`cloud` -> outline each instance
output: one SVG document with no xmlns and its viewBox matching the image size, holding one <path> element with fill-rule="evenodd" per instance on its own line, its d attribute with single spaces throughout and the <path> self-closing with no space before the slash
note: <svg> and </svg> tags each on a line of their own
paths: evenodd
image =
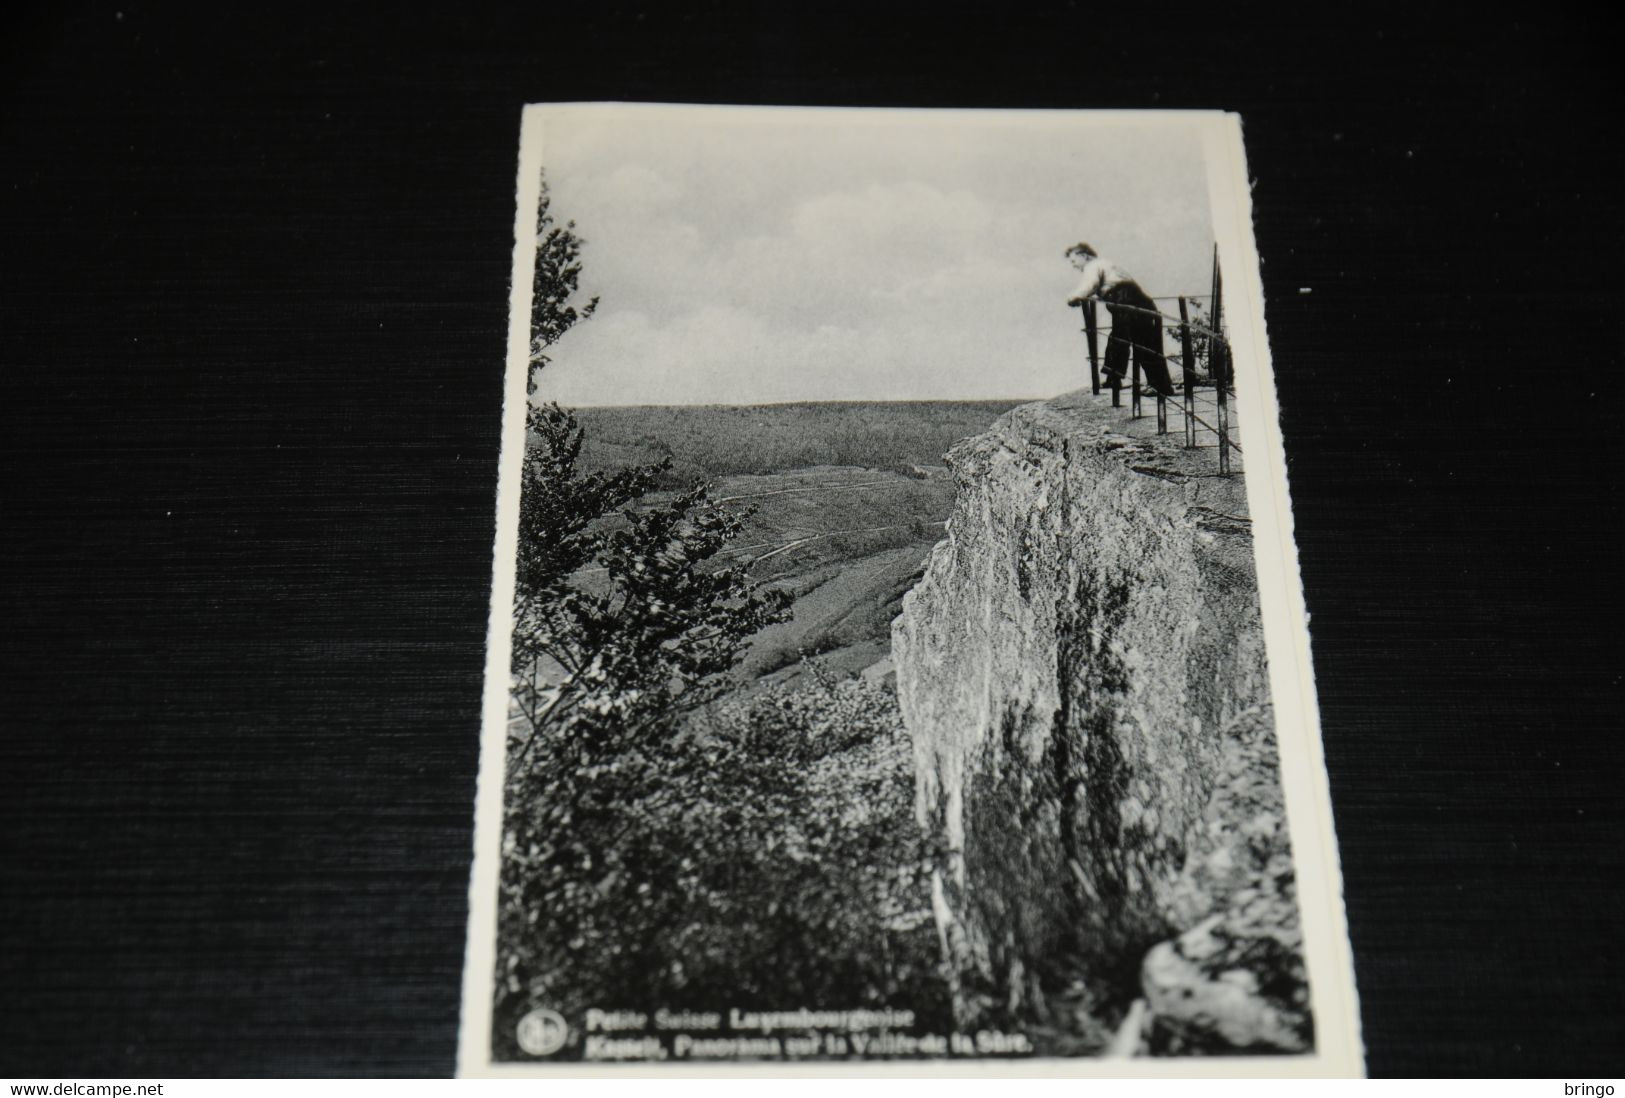
<svg viewBox="0 0 1625 1098">
<path fill-rule="evenodd" d="M 797 130 L 796 116 L 756 114 L 750 127 L 687 114 L 681 140 L 665 126 L 632 125 L 549 133 L 549 169 L 557 215 L 576 219 L 585 243 L 583 291 L 603 296 L 599 312 L 558 344 L 542 394 L 569 404 L 658 403 L 745 403 L 813 399 L 902 399 L 1048 395 L 1083 383 L 1077 313 L 1063 306 L 1074 277 L 1061 254 L 1067 244 L 1086 238 L 1129 267 L 1156 293 L 1205 289 L 1209 228 L 1199 146 L 1163 128 L 1135 144 L 1141 131 L 1119 127 L 1108 134 L 1066 122 L 953 127 L 902 122 L 889 129 L 870 119 L 846 128 L 823 116 Z"/>
<path fill-rule="evenodd" d="M 872 184 L 859 190 L 835 191 L 799 203 L 790 216 L 791 230 L 796 239 L 813 248 L 829 247 L 841 251 L 869 251 L 925 257 L 945 257 L 970 250 L 995 223 L 987 204 L 965 190 L 946 192 L 921 181 L 907 181 L 890 185 Z"/>
<path fill-rule="evenodd" d="M 604 202 L 612 207 L 630 212 L 660 210 L 672 205 L 682 196 L 682 189 L 671 180 L 642 164 L 623 164 L 616 168 L 598 185 Z"/>
</svg>

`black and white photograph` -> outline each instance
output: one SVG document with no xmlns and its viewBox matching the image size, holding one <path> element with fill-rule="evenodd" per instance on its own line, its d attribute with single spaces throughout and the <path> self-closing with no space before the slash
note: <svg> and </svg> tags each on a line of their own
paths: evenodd
<svg viewBox="0 0 1625 1098">
<path fill-rule="evenodd" d="M 1258 1073 L 1359 1073 L 1356 1011 L 1289 526 L 1236 120 L 1218 113 L 961 112 L 564 105 L 527 108 L 518 177 L 514 293 L 461 1069 L 466 1075 L 562 1065 L 937 1063 L 982 1059 L 1061 1071 L 1235 1061 Z"/>
</svg>

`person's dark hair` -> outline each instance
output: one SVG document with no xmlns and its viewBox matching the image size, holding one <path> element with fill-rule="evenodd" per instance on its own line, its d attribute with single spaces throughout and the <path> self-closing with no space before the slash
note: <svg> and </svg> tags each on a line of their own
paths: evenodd
<svg viewBox="0 0 1625 1098">
<path fill-rule="evenodd" d="M 1065 254 L 1068 259 L 1081 255 L 1091 258 L 1098 258 L 1098 253 L 1087 243 L 1080 242 L 1071 246 L 1067 249 Z"/>
</svg>

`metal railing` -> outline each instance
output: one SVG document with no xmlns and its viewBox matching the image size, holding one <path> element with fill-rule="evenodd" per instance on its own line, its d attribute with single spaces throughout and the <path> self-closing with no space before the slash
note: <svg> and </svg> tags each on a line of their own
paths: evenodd
<svg viewBox="0 0 1625 1098">
<path fill-rule="evenodd" d="M 1152 302 L 1177 301 L 1178 316 L 1139 306 L 1112 303 L 1109 308 L 1160 317 L 1164 331 L 1177 331 L 1182 374 L 1179 410 L 1183 415 L 1185 448 L 1199 448 L 1203 429 L 1217 438 L 1220 474 L 1231 473 L 1231 452 L 1243 453 L 1231 433 L 1229 399 L 1235 384 L 1230 344 L 1224 334 L 1222 280 L 1215 246 L 1211 294 L 1153 298 Z M 1096 298 L 1081 303 L 1093 394 L 1101 394 L 1099 335 L 1110 332 L 1112 326 L 1099 324 Z M 1130 385 L 1132 419 L 1143 417 L 1143 389 L 1138 350 L 1147 350 L 1168 361 L 1165 347 L 1147 348 L 1132 343 L 1129 348 L 1132 363 Z M 1199 414 L 1197 396 L 1199 362 L 1215 394 L 1213 423 Z M 1158 435 L 1168 434 L 1168 396 L 1155 390 Z M 1122 377 L 1114 376 L 1109 380 L 1113 407 L 1122 407 Z M 1206 324 L 1191 319 L 1192 310 L 1206 308 Z"/>
</svg>

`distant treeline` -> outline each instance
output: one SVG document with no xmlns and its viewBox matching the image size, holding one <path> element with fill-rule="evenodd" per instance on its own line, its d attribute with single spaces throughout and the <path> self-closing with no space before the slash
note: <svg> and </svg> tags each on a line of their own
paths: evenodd
<svg viewBox="0 0 1625 1098">
<path fill-rule="evenodd" d="M 587 437 L 581 460 L 588 469 L 613 468 L 671 458 L 673 483 L 729 474 L 765 474 L 818 465 L 853 466 L 909 472 L 912 466 L 940 465 L 945 451 L 956 441 L 984 431 L 993 419 L 1024 401 L 1006 400 L 969 402 L 801 403 L 746 406 L 673 406 L 575 409 Z"/>
</svg>

